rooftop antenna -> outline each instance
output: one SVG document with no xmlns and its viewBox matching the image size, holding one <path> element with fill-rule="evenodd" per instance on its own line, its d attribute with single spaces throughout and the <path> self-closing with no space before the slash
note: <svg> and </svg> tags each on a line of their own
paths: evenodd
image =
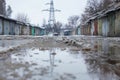
<svg viewBox="0 0 120 80">
<path fill-rule="evenodd" d="M 46 5 L 50 5 L 50 8 L 49 9 L 45 9 L 41 11 L 48 11 L 49 13 L 49 18 L 48 23 L 50 28 L 52 29 L 51 32 L 54 32 L 54 29 L 53 28 L 56 21 L 55 18 L 55 12 L 60 12 L 62 10 L 54 9 L 54 4 L 53 0 L 51 0 L 50 3 L 46 3 Z"/>
</svg>

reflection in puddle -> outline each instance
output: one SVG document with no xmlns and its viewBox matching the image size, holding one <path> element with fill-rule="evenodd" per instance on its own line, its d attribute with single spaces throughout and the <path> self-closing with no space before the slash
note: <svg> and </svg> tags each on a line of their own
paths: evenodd
<svg viewBox="0 0 120 80">
<path fill-rule="evenodd" d="M 109 53 L 114 55 L 119 54 L 120 48 L 119 44 L 117 44 L 113 42 L 111 42 L 107 40 L 92 40 L 93 47 L 96 52 L 97 52 L 101 51 L 99 52 L 103 51 L 106 55 L 107 54 Z"/>
<path fill-rule="evenodd" d="M 91 40 L 93 45 L 91 46 L 93 51 L 90 52 L 92 53 L 86 52 L 89 54 L 84 54 L 86 63 L 88 66 L 88 70 L 90 74 L 94 74 L 92 73 L 96 74 L 97 73 L 98 78 L 101 80 L 118 80 L 120 79 L 119 75 L 120 77 L 120 53 L 119 55 L 120 49 L 119 44 L 115 44 L 114 42 L 111 42 L 107 40 Z"/>
<path fill-rule="evenodd" d="M 19 79 L 23 79 L 27 80 L 31 79 L 32 80 L 36 79 L 37 80 L 41 79 L 42 80 L 89 80 L 87 79 L 92 80 L 87 72 L 87 68 L 83 58 L 81 52 L 74 52 L 74 51 L 72 52 L 67 49 L 66 50 L 56 49 L 47 50 L 41 51 L 38 49 L 33 49 L 35 50 L 29 49 L 27 49 L 24 53 L 23 50 L 17 53 L 11 55 L 11 58 L 6 60 L 6 61 L 1 62 L 4 64 L 0 67 L 3 69 L 4 69 L 2 73 L 0 70 L 1 73 L 0 74 L 7 72 L 7 74 L 1 75 L 0 76 L 1 77 L 6 78 L 6 80 L 13 79 L 17 80 Z M 4 67 L 7 67 L 5 70 Z M 4 76 L 8 76 L 7 78 Z M 75 55 L 73 54 L 75 53 Z"/>
</svg>

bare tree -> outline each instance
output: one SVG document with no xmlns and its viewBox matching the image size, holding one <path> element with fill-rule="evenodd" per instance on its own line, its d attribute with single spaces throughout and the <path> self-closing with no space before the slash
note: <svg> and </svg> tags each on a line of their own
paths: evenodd
<svg viewBox="0 0 120 80">
<path fill-rule="evenodd" d="M 87 4 L 87 8 L 86 6 L 84 14 L 81 15 L 81 22 L 84 22 L 94 14 L 95 14 L 100 11 L 107 8 L 114 0 L 88 0 Z"/>
<path fill-rule="evenodd" d="M 82 25 L 85 21 L 88 21 L 86 20 L 90 17 L 89 14 L 85 14 L 85 13 L 81 15 L 81 21 Z"/>
<path fill-rule="evenodd" d="M 55 23 L 54 27 L 52 28 L 54 28 L 54 32 L 60 33 L 62 25 L 62 23 L 60 22 L 56 22 L 58 23 Z"/>
<path fill-rule="evenodd" d="M 89 13 L 91 15 L 102 10 L 107 8 L 113 1 L 114 0 L 88 0 L 87 6 L 88 5 L 85 10 L 85 13 Z"/>
<path fill-rule="evenodd" d="M 0 15 L 6 16 L 7 17 L 11 17 L 12 11 L 12 9 L 10 5 L 9 4 L 6 10 L 6 1 L 4 0 L 0 0 Z"/>
<path fill-rule="evenodd" d="M 46 20 L 44 18 L 43 21 L 42 26 L 46 28 Z"/>
<path fill-rule="evenodd" d="M 8 5 L 8 7 L 6 11 L 6 17 L 11 17 L 12 11 L 12 9 L 10 5 Z"/>
<path fill-rule="evenodd" d="M 65 26 L 64 26 L 66 30 L 73 30 L 73 26 L 72 26 L 69 24 L 65 24 Z"/>
<path fill-rule="evenodd" d="M 17 20 L 25 23 L 29 23 L 30 21 L 27 15 L 22 13 L 18 13 L 20 14 L 17 14 L 16 19 Z"/>
<path fill-rule="evenodd" d="M 86 13 L 88 10 L 90 14 L 92 14 L 99 11 L 99 6 L 101 5 L 99 0 L 88 0 L 88 4 L 87 2 L 88 5 L 86 9 Z"/>
<path fill-rule="evenodd" d="M 6 8 L 6 4 L 5 0 L 0 0 L 0 15 L 4 15 L 5 17 Z"/>
<path fill-rule="evenodd" d="M 111 4 L 115 1 L 113 0 L 101 0 L 101 10 L 105 9 Z"/>
<path fill-rule="evenodd" d="M 76 27 L 77 21 L 78 21 L 80 17 L 77 15 L 73 15 L 75 16 L 70 16 L 68 19 L 69 25 L 71 25 L 74 29 Z"/>
</svg>

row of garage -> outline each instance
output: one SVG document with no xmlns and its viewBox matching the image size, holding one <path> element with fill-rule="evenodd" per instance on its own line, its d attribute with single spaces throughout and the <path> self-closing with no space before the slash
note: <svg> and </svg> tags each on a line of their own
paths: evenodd
<svg viewBox="0 0 120 80">
<path fill-rule="evenodd" d="M 37 36 L 46 34 L 45 33 L 45 29 L 42 27 L 32 25 L 28 23 L 24 23 L 13 19 L 4 17 L 5 16 L 0 15 L 0 35 L 36 35 Z"/>
<path fill-rule="evenodd" d="M 108 36 L 120 36 L 120 2 L 112 4 L 109 8 L 108 8 L 95 14 L 90 18 L 83 24 L 82 23 L 79 27 L 78 25 L 77 31 L 77 34 L 84 35 L 93 35 Z"/>
</svg>

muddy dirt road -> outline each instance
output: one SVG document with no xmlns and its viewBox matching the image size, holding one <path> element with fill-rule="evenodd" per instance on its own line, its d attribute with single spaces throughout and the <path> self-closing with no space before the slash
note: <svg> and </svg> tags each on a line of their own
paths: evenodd
<svg viewBox="0 0 120 80">
<path fill-rule="evenodd" d="M 0 57 L 0 80 L 120 80 L 120 45 L 119 47 L 120 42 L 112 39 L 101 38 L 83 37 L 39 37 L 41 38 L 23 39 L 24 44 L 20 45 L 15 48 L 4 53 L 1 52 Z M 15 40 L 16 44 L 13 45 L 15 45 L 18 43 L 20 43 L 19 40 Z M 9 43 L 12 42 L 14 43 L 12 39 L 11 41 L 8 41 Z M 2 40 L 0 46 L 2 47 Z"/>
</svg>

